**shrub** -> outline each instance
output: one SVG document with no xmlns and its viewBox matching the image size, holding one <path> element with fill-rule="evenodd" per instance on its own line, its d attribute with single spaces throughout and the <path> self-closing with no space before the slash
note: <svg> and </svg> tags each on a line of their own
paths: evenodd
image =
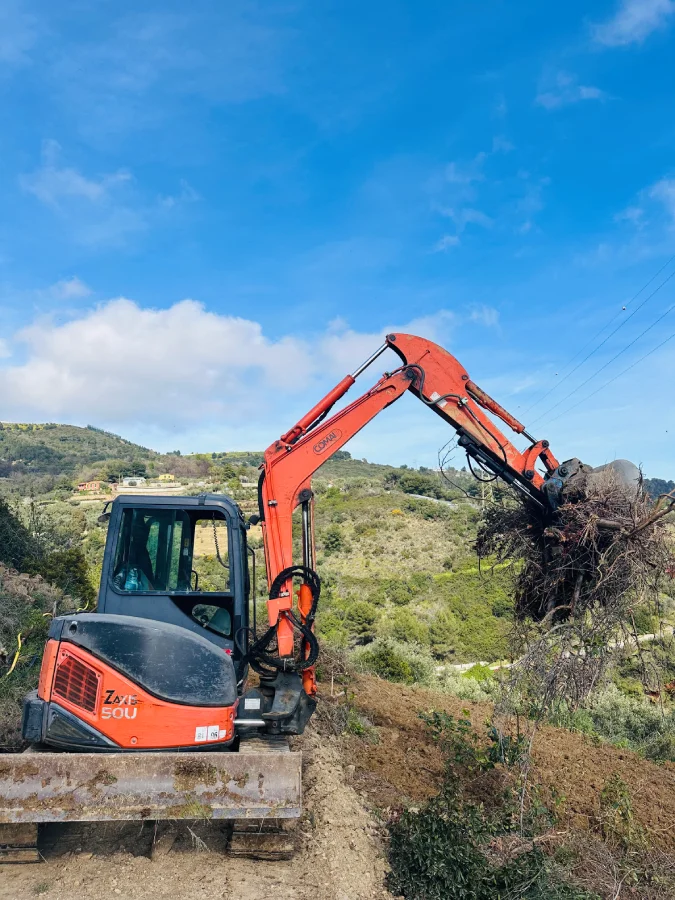
<svg viewBox="0 0 675 900">
<path fill-rule="evenodd" d="M 446 656 L 452 653 L 456 650 L 459 638 L 459 624 L 455 616 L 449 610 L 441 610 L 431 623 L 429 628 L 430 642 L 434 653 L 440 657 Z"/>
<path fill-rule="evenodd" d="M 403 644 L 390 638 L 376 640 L 366 647 L 356 649 L 352 655 L 352 661 L 357 669 L 375 674 L 390 681 L 407 683 L 428 684 L 432 681 L 434 672 L 434 663 L 429 653 L 419 646 L 411 644 Z"/>
<path fill-rule="evenodd" d="M 428 645 L 429 641 L 429 628 L 416 614 L 406 608 L 397 608 L 392 615 L 384 618 L 381 630 L 384 636 L 389 636 L 401 642 Z"/>
<path fill-rule="evenodd" d="M 564 705 L 558 706 L 551 716 L 552 723 L 597 736 L 613 744 L 630 748 L 653 760 L 675 760 L 675 712 L 671 709 L 664 713 L 659 706 L 651 703 L 645 698 L 628 696 L 620 691 L 615 684 L 610 684 L 596 694 L 588 707 L 571 711 Z"/>
<path fill-rule="evenodd" d="M 40 669 L 40 662 L 52 615 L 55 610 L 57 615 L 72 611 L 73 603 L 58 590 L 39 577 L 22 574 L 7 569 L 0 565 L 0 647 L 5 647 L 9 654 L 0 663 L 0 749 L 17 749 L 21 747 L 21 709 L 24 695 L 36 687 Z M 22 643 L 20 653 L 16 656 L 19 632 Z M 16 666 L 9 672 L 16 657 Z"/>
<path fill-rule="evenodd" d="M 324 549 L 327 554 L 336 553 L 345 548 L 345 539 L 341 528 L 337 525 L 329 525 L 325 530 L 323 534 L 323 543 Z"/>
<path fill-rule="evenodd" d="M 468 720 L 457 720 L 445 713 L 435 713 L 423 717 L 445 760 L 445 778 L 439 795 L 420 809 L 408 809 L 394 815 L 390 821 L 390 890 L 408 900 L 495 900 L 499 898 L 526 898 L 536 900 L 594 900 L 594 896 L 565 883 L 554 863 L 528 841 L 522 840 L 523 849 L 515 860 L 502 865 L 490 858 L 486 848 L 490 838 L 511 832 L 516 795 L 513 780 L 506 780 L 507 787 L 489 814 L 484 807 L 464 796 L 464 782 L 474 784 L 499 763 L 503 763 L 506 774 L 523 753 L 523 740 L 515 740 L 505 749 L 495 728 L 488 727 L 489 746 L 479 741 Z"/>
<path fill-rule="evenodd" d="M 494 680 L 494 674 L 491 669 L 487 666 L 478 663 L 462 674 L 462 678 L 469 679 L 479 682 L 489 682 Z"/>
<path fill-rule="evenodd" d="M 363 640 L 373 640 L 375 633 L 374 624 L 378 617 L 378 610 L 374 605 L 364 600 L 355 600 L 345 607 L 344 616 L 344 624 L 347 630 L 350 634 Z"/>
<path fill-rule="evenodd" d="M 493 700 L 496 692 L 497 684 L 496 680 L 481 682 L 467 678 L 463 675 L 450 673 L 439 677 L 439 687 L 446 693 L 448 693 L 460 699 L 475 702 L 486 702 Z"/>
</svg>

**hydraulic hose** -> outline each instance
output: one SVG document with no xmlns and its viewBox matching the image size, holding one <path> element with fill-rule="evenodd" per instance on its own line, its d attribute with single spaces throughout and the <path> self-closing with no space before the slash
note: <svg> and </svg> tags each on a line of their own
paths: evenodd
<svg viewBox="0 0 675 900">
<path fill-rule="evenodd" d="M 274 654 L 274 644 L 276 640 L 277 626 L 273 625 L 257 640 L 250 647 L 244 660 L 261 676 L 272 674 L 276 671 L 301 672 L 313 666 L 318 659 L 319 647 L 318 641 L 312 629 L 320 596 L 320 578 L 314 569 L 301 565 L 294 565 L 281 571 L 270 586 L 269 599 L 277 599 L 284 584 L 292 577 L 302 577 L 310 589 L 312 596 L 312 603 L 303 623 L 292 610 L 281 610 L 280 615 L 285 617 L 302 637 L 300 653 L 297 657 L 281 657 Z"/>
</svg>

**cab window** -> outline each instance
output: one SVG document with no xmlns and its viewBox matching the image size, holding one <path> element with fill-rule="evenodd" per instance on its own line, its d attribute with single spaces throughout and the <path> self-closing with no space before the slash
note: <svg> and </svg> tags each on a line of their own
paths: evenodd
<svg viewBox="0 0 675 900">
<path fill-rule="evenodd" d="M 120 591 L 138 593 L 156 592 L 161 593 L 183 592 L 196 593 L 230 592 L 229 539 L 227 522 L 223 514 L 217 511 L 151 508 L 124 508 L 116 550 L 112 578 L 115 588 Z"/>
</svg>

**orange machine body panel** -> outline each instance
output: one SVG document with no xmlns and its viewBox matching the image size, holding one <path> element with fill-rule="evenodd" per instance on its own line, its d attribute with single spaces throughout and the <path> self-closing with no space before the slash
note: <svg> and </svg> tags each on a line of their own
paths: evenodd
<svg viewBox="0 0 675 900">
<path fill-rule="evenodd" d="M 165 701 L 151 695 L 121 673 L 74 644 L 49 640 L 45 651 L 38 694 L 42 700 L 55 702 L 123 748 L 136 750 L 187 747 L 201 748 L 206 745 L 226 744 L 232 741 L 237 703 L 229 707 L 193 707 Z"/>
</svg>

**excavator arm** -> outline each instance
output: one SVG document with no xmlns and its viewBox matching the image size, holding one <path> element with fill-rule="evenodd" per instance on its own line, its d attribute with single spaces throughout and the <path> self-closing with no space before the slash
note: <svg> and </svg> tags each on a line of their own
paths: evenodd
<svg viewBox="0 0 675 900">
<path fill-rule="evenodd" d="M 463 366 L 447 351 L 425 338 L 399 333 L 387 335 L 385 342 L 354 374 L 348 375 L 294 426 L 266 449 L 259 485 L 259 505 L 270 594 L 268 613 L 270 632 L 274 629 L 279 663 L 293 655 L 295 630 L 304 625 L 303 653 L 310 663 L 307 630 L 312 628 L 318 590 L 318 578 L 312 583 L 315 558 L 311 480 L 315 471 L 379 413 L 408 390 L 456 430 L 459 444 L 483 471 L 498 476 L 522 493 L 529 502 L 547 507 L 546 482 L 560 466 L 545 440 L 537 441 L 528 434 L 523 425 L 473 382 Z M 402 364 L 393 371 L 385 373 L 374 386 L 352 402 L 329 417 L 330 409 L 345 395 L 359 377 L 387 348 L 396 352 Z M 299 505 L 302 510 L 302 567 L 293 567 L 293 512 Z M 503 421 L 514 433 L 524 435 L 531 445 L 521 453 L 499 429 L 486 412 Z M 313 664 L 303 668 L 303 687 L 309 696 L 316 692 Z M 293 576 L 300 574 L 304 580 L 298 595 L 298 616 L 294 613 Z M 547 475 L 542 476 L 534 467 L 540 460 Z"/>
</svg>

